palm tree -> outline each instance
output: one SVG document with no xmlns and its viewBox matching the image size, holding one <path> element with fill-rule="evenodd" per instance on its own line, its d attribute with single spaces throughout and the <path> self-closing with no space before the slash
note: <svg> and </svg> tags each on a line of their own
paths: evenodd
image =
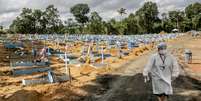
<svg viewBox="0 0 201 101">
<path fill-rule="evenodd" d="M 121 8 L 118 10 L 117 11 L 121 16 L 121 18 L 123 14 L 126 14 L 126 9 L 125 8 Z"/>
<path fill-rule="evenodd" d="M 123 14 L 127 14 L 126 11 L 126 9 L 125 8 L 121 8 L 118 10 L 117 11 L 121 16 L 121 21 L 120 21 L 122 28 L 123 26 L 123 20 L 122 22 L 123 18 Z M 122 32 L 121 34 L 123 34 Z"/>
</svg>

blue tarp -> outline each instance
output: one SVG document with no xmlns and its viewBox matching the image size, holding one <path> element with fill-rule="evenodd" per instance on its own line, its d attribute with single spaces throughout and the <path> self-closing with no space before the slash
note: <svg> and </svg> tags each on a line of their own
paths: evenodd
<svg viewBox="0 0 201 101">
<path fill-rule="evenodd" d="M 8 49 L 12 49 L 21 48 L 23 47 L 23 45 L 19 43 L 14 43 L 6 42 L 5 44 L 4 42 L 4 47 Z"/>
<path fill-rule="evenodd" d="M 26 75 L 35 73 L 46 72 L 51 70 L 51 68 L 47 67 L 49 68 L 45 68 L 43 67 L 41 68 L 37 68 L 25 69 L 17 70 L 13 70 L 13 74 L 16 75 Z"/>
</svg>

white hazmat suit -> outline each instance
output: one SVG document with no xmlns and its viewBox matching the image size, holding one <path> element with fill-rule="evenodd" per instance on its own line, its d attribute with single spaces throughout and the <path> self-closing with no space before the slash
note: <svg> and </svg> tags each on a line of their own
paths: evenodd
<svg viewBox="0 0 201 101">
<path fill-rule="evenodd" d="M 144 74 L 142 75 L 147 77 L 150 72 L 152 80 L 153 94 L 164 94 L 169 95 L 173 94 L 172 83 L 171 85 L 172 78 L 174 78 L 178 77 L 179 73 L 179 66 L 175 57 L 170 54 L 167 53 L 163 55 L 164 58 L 160 57 L 162 56 L 158 54 L 160 53 L 156 53 L 151 56 L 147 64 L 144 69 L 143 73 Z"/>
</svg>

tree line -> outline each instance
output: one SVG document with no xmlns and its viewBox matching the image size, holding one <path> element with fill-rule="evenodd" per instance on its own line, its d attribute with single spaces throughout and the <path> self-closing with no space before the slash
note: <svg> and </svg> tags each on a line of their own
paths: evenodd
<svg viewBox="0 0 201 101">
<path fill-rule="evenodd" d="M 170 32 L 174 29 L 178 29 L 178 31 L 183 32 L 194 30 L 201 30 L 201 3 L 194 3 L 187 6 L 184 11 L 174 10 L 167 13 L 162 13 L 159 18 L 159 14 L 158 8 L 156 3 L 152 2 L 145 2 L 143 6 L 136 11 L 135 13 L 131 13 L 125 18 L 122 17 L 123 15 L 127 14 L 126 9 L 122 8 L 116 11 L 121 15 L 121 19 L 120 22 L 113 18 L 108 21 L 104 21 L 98 13 L 99 12 L 90 12 L 90 8 L 89 8 L 88 4 L 82 4 L 84 3 L 77 4 L 70 8 L 70 11 L 73 15 L 75 19 L 70 18 L 65 21 L 61 21 L 59 18 L 59 11 L 53 6 L 55 5 L 50 5 L 44 10 L 37 9 L 23 8 L 21 13 L 12 23 L 9 28 L 9 33 L 21 33 L 25 34 L 28 33 L 51 34 L 55 33 L 84 34 L 119 34 L 124 35 L 133 34 L 156 33 L 163 31 Z"/>
</svg>

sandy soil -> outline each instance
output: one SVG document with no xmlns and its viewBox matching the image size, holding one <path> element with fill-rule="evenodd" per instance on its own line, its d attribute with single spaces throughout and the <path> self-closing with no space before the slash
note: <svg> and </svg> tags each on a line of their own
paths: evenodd
<svg viewBox="0 0 201 101">
<path fill-rule="evenodd" d="M 200 74 L 201 72 L 199 66 L 200 68 L 200 51 L 200 47 L 199 43 L 201 39 L 195 39 L 187 37 L 185 37 L 175 42 L 170 42 L 169 45 L 169 50 L 176 56 L 177 56 L 180 62 L 181 68 L 181 73 L 180 77 L 176 79 L 173 83 L 174 91 L 174 95 L 170 96 L 168 101 L 200 101 L 201 99 L 201 89 Z M 96 98 L 95 99 L 95 100 L 102 101 L 156 101 L 156 97 L 152 95 L 151 84 L 151 83 L 144 84 L 143 79 L 143 78 L 141 73 L 143 68 L 147 61 L 148 57 L 151 54 L 147 54 L 143 56 L 138 58 L 137 60 L 125 65 L 124 70 L 120 70 L 118 74 L 110 75 L 110 79 L 116 78 L 113 82 L 109 82 L 109 90 L 104 94 Z M 183 58 L 183 51 L 186 47 L 192 50 L 193 54 L 193 63 L 191 64 L 185 64 Z"/>
<path fill-rule="evenodd" d="M 110 65 L 106 68 L 96 69 L 89 65 L 80 65 L 82 66 L 68 65 L 71 69 L 73 79 L 72 83 L 68 82 L 28 86 L 27 87 L 21 86 L 21 80 L 25 78 L 31 78 L 33 75 L 27 76 L 12 76 L 12 73 L 9 68 L 9 60 L 0 61 L 1 66 L 0 71 L 0 101 L 156 101 L 156 97 L 152 95 L 151 90 L 151 83 L 145 84 L 141 73 L 144 66 L 145 65 L 150 54 L 155 51 L 149 50 L 149 51 L 144 48 L 143 54 L 138 50 L 133 50 L 130 55 L 122 58 L 123 59 L 114 58 L 110 58 L 103 60 Z M 187 37 L 179 38 L 179 40 L 173 40 L 168 42 L 169 46 L 169 50 L 176 56 L 177 56 L 182 68 L 182 75 L 174 81 L 174 88 L 175 94 L 170 97 L 169 101 L 201 101 L 201 74 L 200 76 L 201 71 L 200 67 L 201 63 L 201 54 L 200 50 L 201 46 L 198 44 L 201 42 L 201 38 L 192 38 L 188 36 Z M 65 73 L 64 64 L 60 62 L 54 57 L 51 58 L 52 62 L 51 66 L 55 72 L 60 73 Z M 183 61 L 183 53 L 184 48 L 188 48 L 192 50 L 193 54 L 193 64 L 185 64 Z M 0 59 L 4 59 L 10 52 L 0 47 Z M 81 49 L 75 48 L 76 52 Z M 113 50 L 113 54 L 115 55 L 115 51 Z M 76 47 L 80 47 L 79 45 Z M 136 51 L 138 51 L 137 55 Z"/>
</svg>

